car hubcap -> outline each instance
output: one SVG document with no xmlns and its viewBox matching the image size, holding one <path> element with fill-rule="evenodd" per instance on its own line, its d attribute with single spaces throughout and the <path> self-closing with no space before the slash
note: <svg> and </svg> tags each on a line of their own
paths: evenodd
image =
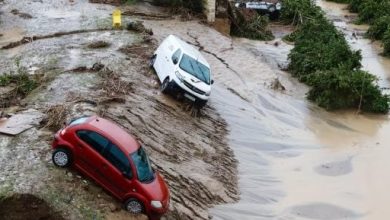
<svg viewBox="0 0 390 220">
<path fill-rule="evenodd" d="M 127 205 L 127 210 L 130 212 L 134 214 L 138 214 L 142 212 L 142 205 L 137 201 L 130 201 Z"/>
<path fill-rule="evenodd" d="M 66 153 L 62 152 L 57 152 L 54 156 L 54 162 L 59 166 L 65 166 L 68 162 L 68 157 Z"/>
</svg>

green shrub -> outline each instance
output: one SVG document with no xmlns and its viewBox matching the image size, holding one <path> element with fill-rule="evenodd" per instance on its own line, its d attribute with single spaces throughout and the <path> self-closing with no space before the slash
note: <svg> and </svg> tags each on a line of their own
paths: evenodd
<svg viewBox="0 0 390 220">
<path fill-rule="evenodd" d="M 372 24 L 376 20 L 385 15 L 390 15 L 390 1 L 388 0 L 367 0 L 362 3 L 359 10 L 359 22 Z"/>
<path fill-rule="evenodd" d="M 349 7 L 348 7 L 350 11 L 355 13 L 359 12 L 360 8 L 362 4 L 365 0 L 350 0 Z"/>
<path fill-rule="evenodd" d="M 390 56 L 390 28 L 389 28 L 384 35 L 383 39 L 384 53 L 385 56 Z"/>
<path fill-rule="evenodd" d="M 351 69 L 360 68 L 361 55 L 359 51 L 355 52 L 352 52 L 342 33 L 336 30 L 332 23 L 324 18 L 314 21 L 309 21 L 302 25 L 295 38 L 295 46 L 291 51 L 289 55 L 290 62 L 289 67 L 290 72 L 301 80 L 305 82 L 308 75 L 317 71 L 326 70 L 343 65 Z"/>
<path fill-rule="evenodd" d="M 351 70 L 348 68 L 342 66 L 340 67 L 325 71 L 319 71 L 309 77 L 309 80 L 312 87 L 308 95 L 309 99 L 319 104 L 319 106 L 323 107 L 329 110 L 352 108 L 359 108 L 364 111 L 379 113 L 388 113 L 390 99 L 387 95 L 382 95 L 379 87 L 377 86 L 375 77 L 367 72 L 360 70 Z"/>
<path fill-rule="evenodd" d="M 389 28 L 390 30 L 390 16 L 383 16 L 378 19 L 372 24 L 368 30 L 366 36 L 372 39 L 379 40 L 383 39 L 385 33 Z"/>
<path fill-rule="evenodd" d="M 315 19 L 324 15 L 320 8 L 316 5 L 314 0 L 284 0 L 283 2 L 283 6 L 281 12 L 281 19 L 285 21 L 286 22 L 296 25 L 304 23 L 306 19 Z"/>
<path fill-rule="evenodd" d="M 256 15 L 247 20 L 243 17 L 236 20 L 237 24 L 232 26 L 231 33 L 233 35 L 239 37 L 243 37 L 251 39 L 260 40 L 270 40 L 274 39 L 272 32 L 268 29 L 269 19 L 267 16 L 261 16 L 256 14 Z"/>
</svg>

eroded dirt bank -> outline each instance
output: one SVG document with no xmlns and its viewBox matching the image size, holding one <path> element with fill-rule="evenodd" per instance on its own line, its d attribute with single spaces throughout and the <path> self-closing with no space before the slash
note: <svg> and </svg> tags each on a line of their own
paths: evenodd
<svg viewBox="0 0 390 220">
<path fill-rule="evenodd" d="M 17 71 L 18 66 L 23 66 L 30 74 L 43 75 L 46 80 L 26 98 L 20 101 L 21 106 L 13 106 L 2 110 L 7 114 L 16 114 L 27 110 L 46 114 L 48 109 L 60 109 L 64 115 L 51 115 L 51 121 L 64 117 L 68 122 L 71 118 L 87 114 L 99 114 L 117 122 L 134 135 L 144 144 L 155 166 L 167 180 L 171 193 L 171 204 L 167 219 L 209 219 L 208 208 L 216 204 L 235 202 L 238 198 L 236 172 L 236 161 L 226 141 L 227 130 L 225 122 L 211 104 L 200 112 L 194 111 L 188 103 L 183 103 L 161 94 L 154 72 L 147 67 L 147 61 L 156 46 L 155 40 L 148 35 L 124 30 L 105 30 L 111 26 L 110 14 L 114 8 L 107 5 L 91 4 L 86 1 L 50 1 L 24 2 L 9 0 L 2 3 L 0 16 L 2 37 L 0 42 L 1 46 L 18 41 L 25 36 L 44 35 L 67 31 L 100 29 L 97 31 L 57 36 L 32 42 L 9 49 L 0 51 L 2 72 Z M 29 193 L 44 201 L 56 211 L 60 210 L 63 217 L 67 219 L 128 219 L 133 217 L 121 210 L 121 204 L 89 180 L 70 170 L 57 169 L 52 165 L 50 144 L 53 132 L 37 123 L 34 127 L 15 137 L 1 135 L 0 148 L 0 196 L 8 198 L 16 193 L 20 194 Z M 14 9 L 31 14 L 31 19 L 16 17 L 10 12 Z M 97 48 L 89 46 L 96 41 L 108 42 L 105 47 Z M 100 63 L 103 69 L 91 68 L 96 63 Z M 124 22 L 132 21 L 133 17 L 127 17 Z M 133 219 L 145 219 L 141 216 Z"/>
</svg>

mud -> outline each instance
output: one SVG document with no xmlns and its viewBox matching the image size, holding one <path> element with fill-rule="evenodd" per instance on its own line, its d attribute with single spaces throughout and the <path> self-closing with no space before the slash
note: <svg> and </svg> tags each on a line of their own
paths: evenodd
<svg viewBox="0 0 390 220">
<path fill-rule="evenodd" d="M 0 203 L 0 213 L 1 219 L 14 220 L 44 219 L 51 220 L 64 220 L 64 218 L 57 212 L 59 211 L 54 211 L 52 207 L 43 200 L 33 195 L 27 194 L 18 194 L 5 198 L 1 198 Z"/>
</svg>

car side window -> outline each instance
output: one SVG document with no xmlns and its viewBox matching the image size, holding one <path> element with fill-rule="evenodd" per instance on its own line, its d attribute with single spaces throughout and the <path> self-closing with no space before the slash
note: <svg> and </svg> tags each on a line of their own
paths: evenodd
<svg viewBox="0 0 390 220">
<path fill-rule="evenodd" d="M 179 61 L 181 54 L 181 49 L 178 49 L 172 56 L 172 62 L 175 64 L 177 64 Z"/>
<path fill-rule="evenodd" d="M 132 174 L 129 160 L 127 156 L 115 145 L 111 143 L 109 149 L 105 152 L 104 157 L 115 167 L 122 173 L 123 173 L 129 178 L 133 177 L 132 176 Z"/>
<path fill-rule="evenodd" d="M 77 132 L 77 136 L 98 152 L 101 153 L 102 153 L 104 149 L 108 146 L 109 142 L 110 141 L 98 133 L 91 131 L 84 130 L 80 130 L 78 131 Z"/>
</svg>

